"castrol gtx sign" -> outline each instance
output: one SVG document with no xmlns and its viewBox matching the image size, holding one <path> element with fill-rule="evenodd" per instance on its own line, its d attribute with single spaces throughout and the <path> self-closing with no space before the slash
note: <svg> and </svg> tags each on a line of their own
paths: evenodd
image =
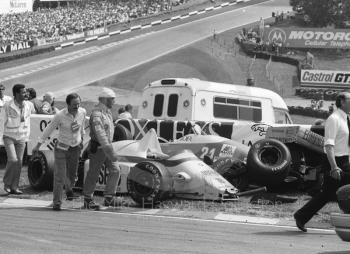
<svg viewBox="0 0 350 254">
<path fill-rule="evenodd" d="M 306 70 L 301 70 L 301 83 L 305 83 L 324 84 L 335 84 L 339 86 L 349 86 L 350 84 L 350 71 L 345 71 L 323 70 L 308 70 L 304 69 Z"/>
<path fill-rule="evenodd" d="M 273 43 L 273 42 L 280 43 L 286 47 L 303 48 L 350 48 L 350 29 L 330 29 L 308 28 L 266 28 L 264 34 L 264 40 Z"/>
</svg>

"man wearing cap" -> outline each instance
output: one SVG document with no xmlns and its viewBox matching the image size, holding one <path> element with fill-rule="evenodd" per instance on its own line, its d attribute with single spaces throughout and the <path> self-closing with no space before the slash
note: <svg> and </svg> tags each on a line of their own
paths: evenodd
<svg viewBox="0 0 350 254">
<path fill-rule="evenodd" d="M 57 111 L 55 107 L 54 106 L 54 94 L 51 92 L 46 92 L 44 96 L 43 97 L 43 101 L 41 107 L 40 113 L 43 114 L 50 114 L 50 115 L 58 113 L 55 111 Z"/>
<path fill-rule="evenodd" d="M 11 101 L 13 99 L 10 96 L 4 95 L 5 87 L 3 84 L 0 84 L 0 139 L 2 139 L 2 137 L 4 129 L 4 106 L 6 103 Z"/>
<path fill-rule="evenodd" d="M 93 195 L 102 165 L 105 163 L 109 173 L 104 194 L 104 206 L 116 206 L 117 202 L 115 198 L 115 195 L 119 178 L 119 167 L 117 161 L 116 154 L 113 149 L 112 144 L 114 133 L 114 124 L 111 110 L 116 96 L 113 90 L 104 87 L 98 97 L 99 102 L 93 110 L 89 120 L 91 141 L 90 139 L 89 168 L 85 180 L 83 189 L 84 199 L 84 206 L 86 209 L 99 210 L 100 206 L 94 202 Z"/>
</svg>

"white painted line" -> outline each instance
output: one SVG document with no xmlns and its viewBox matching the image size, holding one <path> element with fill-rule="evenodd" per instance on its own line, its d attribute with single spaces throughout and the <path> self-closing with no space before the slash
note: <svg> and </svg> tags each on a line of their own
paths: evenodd
<svg viewBox="0 0 350 254">
<path fill-rule="evenodd" d="M 175 17 L 171 17 L 171 21 L 172 20 L 180 19 L 180 16 L 173 16 Z"/>
<path fill-rule="evenodd" d="M 154 25 L 161 24 L 161 20 L 159 20 L 151 22 L 151 25 Z"/>
<path fill-rule="evenodd" d="M 257 217 L 249 216 L 235 215 L 220 213 L 218 213 L 214 218 L 215 220 L 230 221 L 240 222 L 251 223 L 267 224 L 274 225 L 278 224 L 279 220 L 278 219 L 274 219 Z"/>
<path fill-rule="evenodd" d="M 191 16 L 192 15 L 194 15 L 198 13 L 198 11 L 197 11 L 193 11 L 187 14 Z"/>
<path fill-rule="evenodd" d="M 181 16 L 180 19 L 184 19 L 189 17 L 189 15 L 184 15 L 186 16 Z"/>
<path fill-rule="evenodd" d="M 141 214 L 145 214 L 152 215 L 156 214 L 161 210 L 159 209 L 149 209 L 147 210 L 143 210 L 139 212 L 137 212 L 135 213 Z"/>
<path fill-rule="evenodd" d="M 26 207 L 30 206 L 35 207 L 47 207 L 51 205 L 52 203 L 52 201 L 37 200 L 29 199 L 23 199 L 7 198 L 1 203 L 0 204 L 22 207 Z"/>
<path fill-rule="evenodd" d="M 230 5 L 228 6 L 232 6 L 237 4 L 237 2 L 233 2 L 228 4 Z"/>
<path fill-rule="evenodd" d="M 134 26 L 130 27 L 131 30 L 140 29 L 141 27 L 141 25 L 136 25 L 138 26 Z"/>
<path fill-rule="evenodd" d="M 150 28 L 152 26 L 149 24 L 145 25 L 144 25 L 140 28 L 143 29 Z"/>
<path fill-rule="evenodd" d="M 221 9 L 223 7 L 220 5 L 213 8 L 215 10 Z"/>
<path fill-rule="evenodd" d="M 205 8 L 206 11 L 213 10 L 215 8 L 212 6 L 210 7 Z"/>
<path fill-rule="evenodd" d="M 98 37 L 98 40 L 102 40 L 108 38 L 110 38 L 110 35 L 104 35 L 106 36 Z"/>
<path fill-rule="evenodd" d="M 116 30 L 118 31 L 109 32 L 109 35 L 113 35 L 120 34 L 120 30 Z"/>
<path fill-rule="evenodd" d="M 167 20 L 162 21 L 162 24 L 170 23 L 172 21 L 169 19 Z"/>
<path fill-rule="evenodd" d="M 123 34 L 131 32 L 131 30 L 129 29 L 125 30 L 124 30 L 119 33 L 122 34 Z"/>
<path fill-rule="evenodd" d="M 61 46 L 62 47 L 70 46 L 74 44 L 74 42 L 69 42 L 67 43 L 62 43 Z"/>
<path fill-rule="evenodd" d="M 224 2 L 226 3 L 222 3 L 221 6 L 224 7 L 229 5 L 229 2 Z"/>
<path fill-rule="evenodd" d="M 95 40 L 99 37 L 96 36 L 92 36 L 94 37 L 89 37 L 84 40 L 89 41 Z"/>
<path fill-rule="evenodd" d="M 198 11 L 197 15 L 198 14 L 202 14 L 206 12 L 205 10 L 201 10 L 203 11 Z"/>
</svg>

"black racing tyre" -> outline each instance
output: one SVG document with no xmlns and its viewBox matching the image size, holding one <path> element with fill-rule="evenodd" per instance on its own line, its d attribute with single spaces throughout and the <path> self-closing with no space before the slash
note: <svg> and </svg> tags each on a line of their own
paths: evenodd
<svg viewBox="0 0 350 254">
<path fill-rule="evenodd" d="M 40 151 L 34 155 L 32 155 L 29 161 L 28 166 L 28 176 L 29 182 L 32 187 L 37 190 L 53 190 L 53 182 L 54 160 L 54 151 Z"/>
<path fill-rule="evenodd" d="M 247 170 L 245 165 L 242 161 L 233 159 L 234 158 L 219 158 L 211 165 L 210 166 L 227 180 L 235 187 L 241 192 L 242 191 L 246 190 L 249 184 L 249 180 L 247 176 Z"/>
<path fill-rule="evenodd" d="M 254 182 L 263 185 L 272 186 L 281 184 L 288 174 L 289 172 L 291 161 L 291 155 L 289 150 L 285 144 L 280 141 L 273 139 L 262 139 L 253 144 L 251 148 L 248 153 L 247 160 L 247 171 L 249 179 Z"/>
<path fill-rule="evenodd" d="M 120 124 L 118 124 L 115 126 L 113 140 L 114 142 L 124 140 L 132 140 L 133 138 L 130 131 L 124 126 Z"/>
<path fill-rule="evenodd" d="M 134 201 L 139 204 L 146 207 L 153 206 L 162 201 L 168 198 L 170 194 L 172 183 L 171 177 L 166 168 L 161 164 L 157 162 L 145 161 L 137 164 L 131 168 L 127 180 L 127 187 L 129 194 Z"/>
<path fill-rule="evenodd" d="M 350 214 L 350 183 L 339 188 L 336 193 L 337 195 L 337 199 L 339 207 L 345 214 Z"/>
</svg>

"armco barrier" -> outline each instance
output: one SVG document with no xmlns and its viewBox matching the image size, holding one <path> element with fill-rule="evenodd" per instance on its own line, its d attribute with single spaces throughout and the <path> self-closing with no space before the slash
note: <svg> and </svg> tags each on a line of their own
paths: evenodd
<svg viewBox="0 0 350 254">
<path fill-rule="evenodd" d="M 25 52 L 12 55 L 5 56 L 1 56 L 0 59 L 0 63 L 8 62 L 9 61 L 14 60 L 25 57 L 37 55 L 43 53 L 50 52 L 55 50 L 55 48 L 54 46 L 50 46 L 50 47 L 29 50 Z"/>
</svg>

